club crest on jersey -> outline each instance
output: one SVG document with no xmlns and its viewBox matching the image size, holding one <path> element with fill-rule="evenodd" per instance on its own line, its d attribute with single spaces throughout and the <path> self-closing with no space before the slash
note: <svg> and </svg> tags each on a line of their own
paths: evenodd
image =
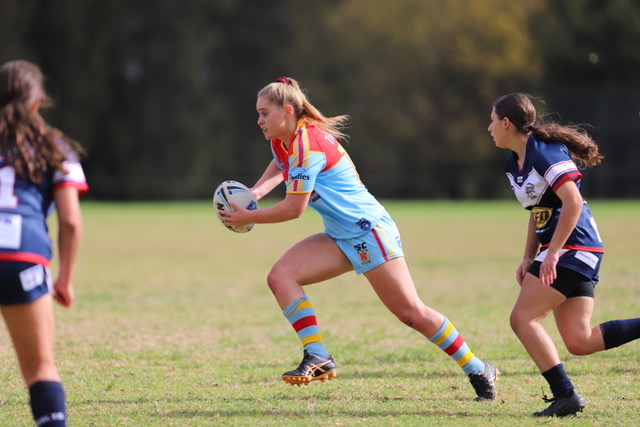
<svg viewBox="0 0 640 427">
<path fill-rule="evenodd" d="M 534 185 L 530 183 L 528 183 L 525 188 L 525 192 L 528 198 L 532 199 L 533 200 L 537 198 L 537 194 L 536 194 Z"/>
<path fill-rule="evenodd" d="M 361 218 L 356 224 L 360 229 L 362 231 L 367 231 L 371 230 L 371 222 L 368 220 L 364 218 Z"/>
</svg>

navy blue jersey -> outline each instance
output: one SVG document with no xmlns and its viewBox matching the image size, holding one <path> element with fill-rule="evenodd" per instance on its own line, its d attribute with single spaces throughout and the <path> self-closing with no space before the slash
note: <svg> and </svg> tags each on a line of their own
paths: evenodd
<svg viewBox="0 0 640 427">
<path fill-rule="evenodd" d="M 558 222 L 562 205 L 561 201 L 555 192 L 561 185 L 569 180 L 574 180 L 579 187 L 582 176 L 564 144 L 557 142 L 538 141 L 532 134 L 527 142 L 523 169 L 518 169 L 517 156 L 514 152 L 508 157 L 506 167 L 506 174 L 517 198 L 524 207 L 532 212 L 536 221 L 536 233 L 543 250 L 548 247 Z M 603 246 L 596 225 L 586 201 L 584 201 L 582 211 L 577 224 L 563 248 L 596 253 L 604 253 Z"/>
<path fill-rule="evenodd" d="M 76 156 L 69 154 L 64 164 L 65 174 L 51 169 L 43 172 L 43 179 L 38 185 L 17 176 L 13 167 L 5 163 L 0 155 L 0 261 L 22 261 L 37 264 L 48 265 L 52 255 L 51 239 L 48 234 L 46 220 L 53 208 L 53 194 L 57 189 L 68 186 L 73 186 L 79 189 L 80 194 L 84 194 L 88 188 L 83 170 Z"/>
</svg>

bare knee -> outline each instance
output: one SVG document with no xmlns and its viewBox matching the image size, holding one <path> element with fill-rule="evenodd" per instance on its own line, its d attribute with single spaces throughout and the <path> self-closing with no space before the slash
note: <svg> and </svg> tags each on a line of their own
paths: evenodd
<svg viewBox="0 0 640 427">
<path fill-rule="evenodd" d="M 516 335 L 517 336 L 521 336 L 528 328 L 534 320 L 524 315 L 520 310 L 514 309 L 510 315 L 510 324 L 511 328 Z"/>
<path fill-rule="evenodd" d="M 285 277 L 281 273 L 277 266 L 274 266 L 268 274 L 267 277 L 267 284 L 272 293 L 275 294 L 282 289 L 283 283 L 282 277 Z"/>
<path fill-rule="evenodd" d="M 403 313 L 395 316 L 401 321 L 401 322 L 408 326 L 412 328 L 415 328 L 417 324 L 418 320 L 415 315 L 414 313 L 409 312 L 407 313 Z"/>
<path fill-rule="evenodd" d="M 300 289 L 299 279 L 294 270 L 285 265 L 281 265 L 277 263 L 277 264 L 273 266 L 267 277 L 267 284 L 272 293 L 277 297 L 281 295 L 289 294 L 292 290 L 296 290 Z"/>
<path fill-rule="evenodd" d="M 569 352 L 573 355 L 580 356 L 591 354 L 591 352 L 589 351 L 584 347 L 580 344 L 570 343 L 572 344 L 566 344 L 566 347 Z"/>
<path fill-rule="evenodd" d="M 510 317 L 510 324 L 511 328 L 516 335 L 518 335 L 518 333 L 521 328 L 522 323 L 522 319 L 520 318 L 519 313 L 514 310 L 514 311 L 511 312 Z"/>
<path fill-rule="evenodd" d="M 410 307 L 403 306 L 401 307 L 388 307 L 389 309 L 396 317 L 399 320 L 404 324 L 410 327 L 414 327 L 416 323 L 415 310 Z"/>
<path fill-rule="evenodd" d="M 568 351 L 573 355 L 579 356 L 583 356 L 591 354 L 597 351 L 590 345 L 589 340 L 572 337 L 565 340 L 565 345 Z"/>
<path fill-rule="evenodd" d="M 437 330 L 441 325 L 441 315 L 439 318 L 436 312 L 432 310 L 430 311 L 426 306 L 420 307 L 408 306 L 394 311 L 395 316 L 404 324 L 418 331 L 423 332 L 427 330 Z M 431 315 L 431 311 L 436 314 Z"/>
</svg>

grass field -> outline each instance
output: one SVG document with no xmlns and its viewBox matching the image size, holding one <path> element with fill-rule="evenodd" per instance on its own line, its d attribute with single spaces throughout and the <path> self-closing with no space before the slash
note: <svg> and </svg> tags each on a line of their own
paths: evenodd
<svg viewBox="0 0 640 427">
<path fill-rule="evenodd" d="M 426 303 L 449 316 L 477 356 L 493 361 L 502 372 L 498 399 L 493 402 L 473 402 L 474 392 L 455 362 L 417 333 L 402 325 L 382 306 L 364 278 L 350 274 L 308 288 L 326 344 L 339 364 L 337 379 L 300 388 L 286 385 L 280 379 L 281 373 L 298 365 L 302 355 L 299 342 L 266 286 L 265 276 L 273 262 L 293 243 L 322 228 L 319 217 L 310 210 L 299 220 L 283 224 L 257 226 L 252 232 L 240 236 L 219 225 L 209 201 L 185 203 L 84 203 L 85 237 L 76 281 L 77 301 L 70 309 L 57 308 L 57 358 L 67 392 L 70 423 L 75 426 L 344 425 L 462 425 L 466 426 L 561 425 L 577 426 L 638 424 L 640 409 L 640 342 L 587 357 L 570 356 L 563 346 L 550 318 L 546 322 L 574 383 L 586 399 L 587 409 L 575 419 L 534 420 L 529 414 L 545 407 L 541 390 L 546 384 L 508 326 L 509 313 L 518 291 L 513 275 L 521 256 L 528 214 L 514 201 L 488 202 L 386 202 L 387 208 L 400 226 L 407 259 L 421 296 Z M 598 201 L 591 204 L 607 249 L 597 296 L 594 324 L 614 318 L 637 317 L 640 313 L 640 225 L 640 201 Z M 5 327 L 0 328 L 0 424 L 4 426 L 32 426 L 27 399 Z"/>
</svg>

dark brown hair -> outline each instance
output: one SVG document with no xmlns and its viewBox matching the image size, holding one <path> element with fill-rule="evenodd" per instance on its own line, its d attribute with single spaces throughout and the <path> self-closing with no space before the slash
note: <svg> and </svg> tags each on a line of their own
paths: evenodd
<svg viewBox="0 0 640 427">
<path fill-rule="evenodd" d="M 6 164 L 13 166 L 18 176 L 36 184 L 42 182 L 42 173 L 50 168 L 64 172 L 63 163 L 68 156 L 69 150 L 76 155 L 85 153 L 78 143 L 65 136 L 60 130 L 47 124 L 36 109 L 40 104 L 44 107 L 51 105 L 44 89 L 43 74 L 35 64 L 24 60 L 14 60 L 0 65 L 0 154 Z M 65 142 L 67 147 L 61 146 L 61 141 Z"/>
<path fill-rule="evenodd" d="M 592 167 L 599 164 L 604 157 L 599 152 L 598 145 L 585 130 L 583 125 L 561 125 L 552 121 L 546 122 L 538 116 L 532 101 L 533 97 L 527 94 L 517 93 L 512 93 L 503 96 L 495 102 L 493 108 L 500 119 L 506 118 L 522 133 L 532 133 L 539 140 L 561 142 L 567 147 L 573 159 L 580 166 Z"/>
</svg>

